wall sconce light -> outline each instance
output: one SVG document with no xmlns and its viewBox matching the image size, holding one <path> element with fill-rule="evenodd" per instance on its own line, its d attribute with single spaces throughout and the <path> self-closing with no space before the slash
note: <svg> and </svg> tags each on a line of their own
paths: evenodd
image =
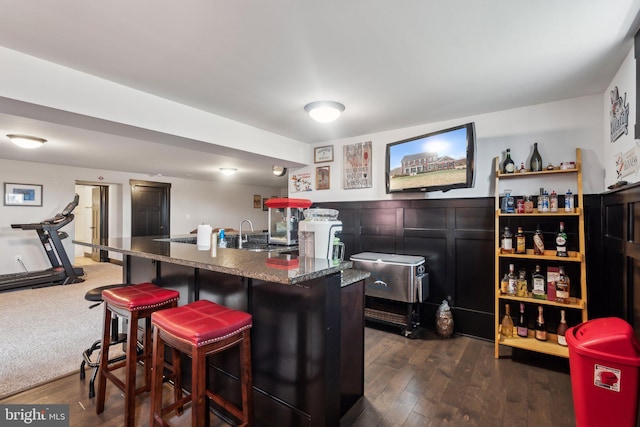
<svg viewBox="0 0 640 427">
<path fill-rule="evenodd" d="M 6 136 L 15 144 L 21 148 L 32 149 L 38 148 L 42 146 L 48 140 L 41 138 L 32 136 L 15 134 L 7 134 Z"/>
<path fill-rule="evenodd" d="M 345 109 L 344 105 L 334 101 L 318 101 L 307 104 L 303 109 L 316 121 L 322 123 L 329 123 L 335 121 Z"/>
<path fill-rule="evenodd" d="M 280 166 L 275 166 L 275 164 L 272 168 L 272 172 L 274 176 L 280 177 L 284 176 L 287 172 L 287 168 Z"/>
<path fill-rule="evenodd" d="M 235 168 L 219 168 L 220 172 L 223 174 L 228 176 L 233 175 L 237 172 L 237 169 Z"/>
</svg>

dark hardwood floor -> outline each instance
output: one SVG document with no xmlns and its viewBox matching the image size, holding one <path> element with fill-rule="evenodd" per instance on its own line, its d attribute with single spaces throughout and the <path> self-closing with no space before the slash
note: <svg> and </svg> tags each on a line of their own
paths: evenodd
<svg viewBox="0 0 640 427">
<path fill-rule="evenodd" d="M 517 426 L 556 427 L 575 426 L 568 360 L 501 348 L 501 359 L 497 360 L 493 357 L 493 343 L 464 336 L 455 336 L 443 340 L 430 330 L 423 330 L 420 339 L 408 339 L 393 331 L 385 331 L 377 327 L 367 327 L 365 334 L 365 396 L 342 418 L 341 427 L 450 426 Z M 70 404 L 70 426 L 121 426 L 123 419 L 123 398 L 115 387 L 109 384 L 105 412 L 99 416 L 95 414 L 94 400 L 87 397 L 88 379 L 83 382 L 74 374 L 1 400 L 0 404 L 17 403 L 40 404 Z M 138 426 L 148 426 L 149 393 L 138 396 L 136 420 Z M 190 412 L 188 408 L 181 417 L 173 417 L 168 421 L 175 426 L 190 426 Z M 212 415 L 211 425 L 218 427 L 229 425 Z"/>
</svg>

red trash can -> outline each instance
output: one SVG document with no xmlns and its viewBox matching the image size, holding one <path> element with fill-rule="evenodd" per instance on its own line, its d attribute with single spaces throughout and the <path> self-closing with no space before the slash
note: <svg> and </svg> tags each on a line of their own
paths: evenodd
<svg viewBox="0 0 640 427">
<path fill-rule="evenodd" d="M 640 346 L 630 325 L 624 320 L 617 318 L 601 318 L 588 321 L 568 329 L 565 334 L 569 350 L 570 373 L 576 423 L 577 427 L 611 427 L 636 426 L 640 359 Z"/>
</svg>

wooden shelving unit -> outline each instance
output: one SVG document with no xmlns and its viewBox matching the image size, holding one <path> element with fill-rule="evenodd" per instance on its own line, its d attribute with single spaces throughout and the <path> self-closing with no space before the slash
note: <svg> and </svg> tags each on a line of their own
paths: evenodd
<svg viewBox="0 0 640 427">
<path fill-rule="evenodd" d="M 556 335 L 549 332 L 547 341 L 536 340 L 530 328 L 528 337 L 503 337 L 500 332 L 500 326 L 504 310 L 504 305 L 511 302 L 511 313 L 515 323 L 519 312 L 517 308 L 521 302 L 528 306 L 544 306 L 546 311 L 563 309 L 577 312 L 582 322 L 588 320 L 584 222 L 581 150 L 576 148 L 576 169 L 506 174 L 501 173 L 500 159 L 495 157 L 495 236 L 496 245 L 495 268 L 495 357 L 499 359 L 499 349 L 501 345 L 568 358 L 568 348 L 558 345 Z M 533 213 L 524 214 L 502 213 L 501 206 L 500 186 L 501 180 L 509 180 L 516 184 L 518 179 L 534 176 L 548 180 L 561 174 L 574 174 L 576 178 L 576 205 L 575 212 L 564 212 L 564 205 L 555 213 L 540 213 L 535 208 Z M 579 277 L 571 277 L 571 302 L 567 304 L 529 297 L 504 295 L 500 290 L 500 280 L 510 264 L 520 263 L 539 263 L 546 274 L 546 266 L 573 265 L 573 271 L 578 272 Z M 532 249 L 528 249 L 526 254 L 500 253 L 500 237 L 506 223 L 521 220 L 531 223 L 546 218 L 552 218 L 571 224 L 578 241 L 567 257 L 556 257 L 555 242 L 545 241 L 545 255 L 534 255 Z M 527 278 L 530 285 L 530 275 L 528 270 Z"/>
</svg>

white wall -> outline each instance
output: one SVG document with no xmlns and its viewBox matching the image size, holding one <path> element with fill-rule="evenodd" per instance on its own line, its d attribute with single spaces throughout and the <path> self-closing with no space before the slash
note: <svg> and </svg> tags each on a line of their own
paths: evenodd
<svg viewBox="0 0 640 427">
<path fill-rule="evenodd" d="M 229 182 L 217 183 L 176 178 L 158 178 L 145 175 L 6 160 L 0 158 L 0 182 L 43 184 L 43 207 L 31 207 L 0 206 L 0 274 L 18 272 L 22 270 L 15 260 L 15 255 L 21 255 L 29 271 L 49 268 L 48 260 L 35 232 L 11 229 L 10 225 L 14 223 L 34 223 L 53 216 L 64 208 L 73 198 L 76 181 L 97 182 L 110 185 L 111 220 L 110 231 L 112 237 L 130 237 L 131 214 L 129 179 L 171 182 L 171 234 L 185 234 L 196 228 L 198 224 L 207 223 L 215 227 L 238 228 L 241 220 L 246 218 L 252 221 L 255 229 L 266 229 L 268 225 L 267 212 L 253 207 L 253 196 L 269 197 L 281 195 L 281 188 L 239 185 Z M 75 237 L 74 224 L 70 223 L 63 229 L 71 236 L 64 241 L 66 251 L 72 258 L 75 252 L 72 242 Z"/>
<path fill-rule="evenodd" d="M 604 94 L 602 102 L 604 110 L 603 119 L 605 125 L 603 130 L 604 148 L 605 186 L 611 185 L 621 180 L 633 183 L 640 180 L 638 156 L 640 156 L 640 149 L 634 137 L 634 129 L 636 113 L 636 67 L 633 48 L 631 49 L 624 62 Z M 612 142 L 610 129 L 612 105 L 612 92 L 617 86 L 620 97 L 625 98 L 629 108 L 628 121 L 628 132 Z M 618 163 L 623 159 L 623 164 Z"/>
<path fill-rule="evenodd" d="M 460 198 L 494 196 L 494 159 L 497 155 L 503 160 L 505 148 L 511 148 L 512 157 L 518 166 L 522 160 L 527 164 L 533 149 L 533 143 L 538 142 L 543 162 L 558 165 L 562 161 L 575 160 L 575 148 L 581 148 L 583 153 L 584 181 L 583 189 L 586 194 L 600 192 L 604 189 L 603 148 L 602 94 L 588 96 L 468 117 L 458 119 L 366 135 L 354 138 L 336 140 L 316 146 L 334 145 L 334 162 L 317 164 L 297 169 L 289 174 L 311 173 L 311 181 L 315 189 L 315 166 L 330 165 L 330 189 L 304 192 L 293 192 L 291 182 L 289 188 L 290 197 L 309 198 L 315 202 L 336 201 L 407 199 L 433 198 Z M 473 121 L 475 125 L 477 137 L 474 188 L 453 190 L 448 192 L 439 192 L 386 195 L 384 174 L 386 144 Z M 342 164 L 343 146 L 367 141 L 372 141 L 372 164 L 373 186 L 367 189 L 342 189 Z M 529 188 L 518 189 L 523 193 L 536 194 L 540 186 L 538 181 L 532 179 Z M 557 191 L 566 192 L 565 183 L 559 183 Z"/>
</svg>

